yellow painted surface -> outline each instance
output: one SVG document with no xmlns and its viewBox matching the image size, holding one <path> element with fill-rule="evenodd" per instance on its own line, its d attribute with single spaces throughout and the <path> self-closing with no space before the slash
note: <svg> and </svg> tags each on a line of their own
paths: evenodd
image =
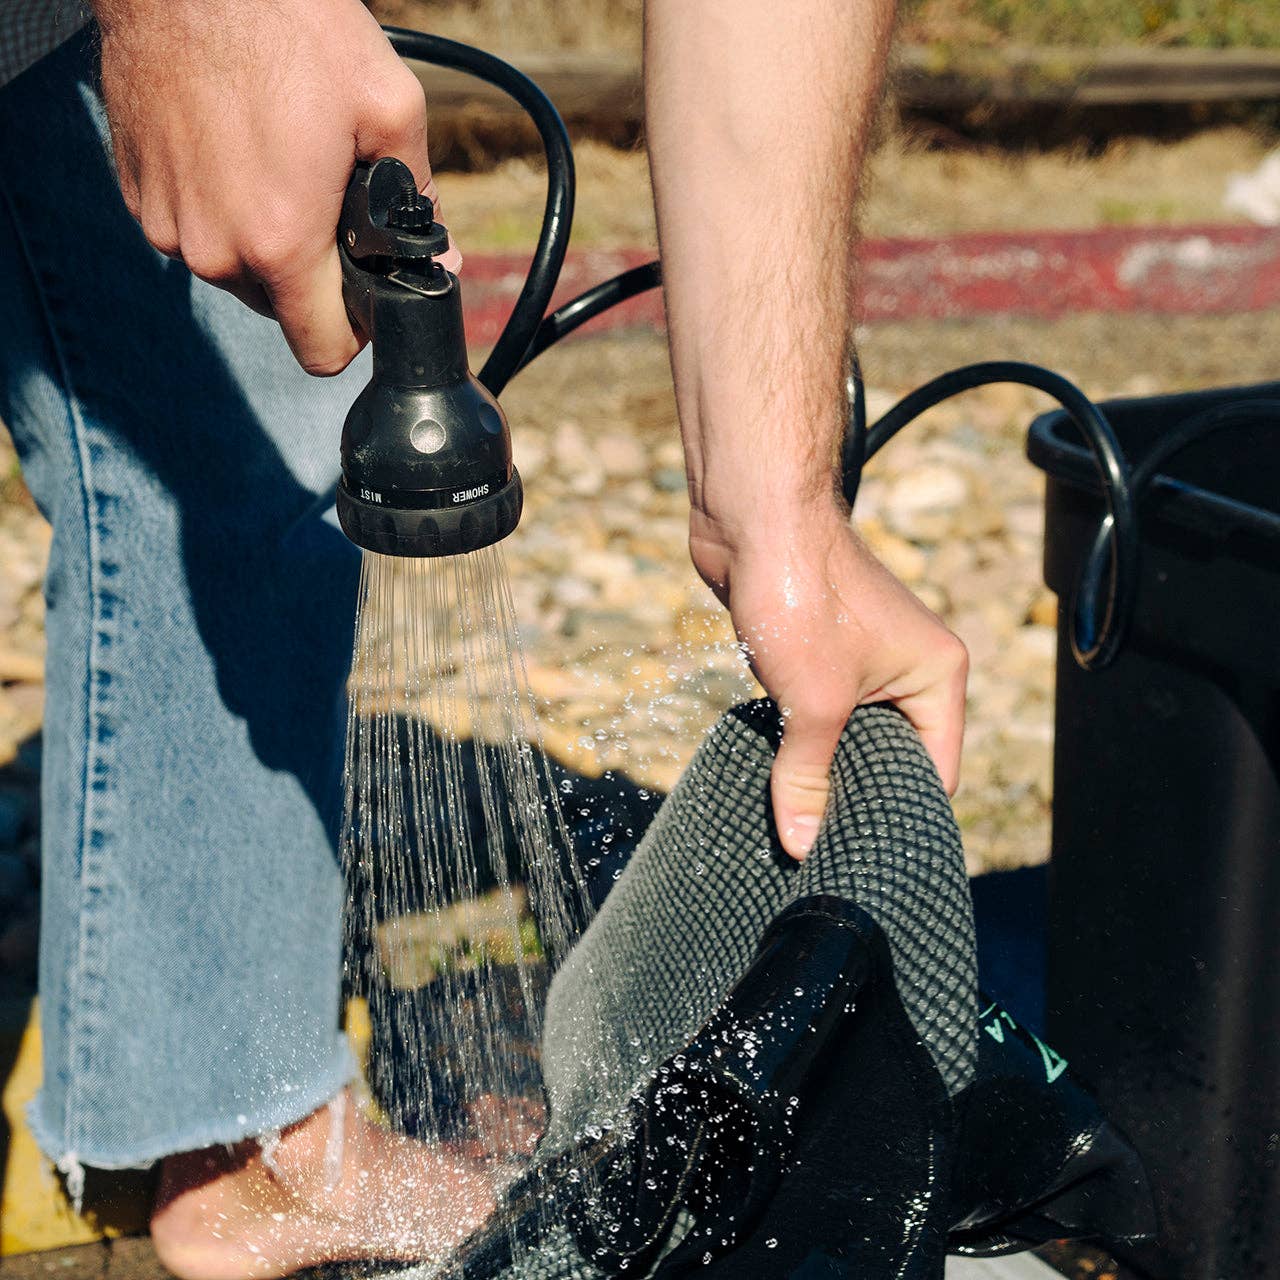
<svg viewBox="0 0 1280 1280">
<path fill-rule="evenodd" d="M 346 1035 L 354 1056 L 362 1071 L 367 1069 L 368 1058 L 372 1033 L 372 1027 L 367 1003 L 363 998 L 355 997 L 348 1000 L 346 1007 Z"/>
<path fill-rule="evenodd" d="M 40 1036 L 37 1005 L 33 1000 L 25 1011 L 17 1004 L 9 1006 L 0 1022 L 0 1061 L 11 1062 L 2 1097 L 6 1140 L 3 1192 L 0 1202 L 0 1255 L 9 1255 L 91 1242 L 110 1234 L 120 1234 L 74 1213 L 53 1170 L 38 1148 L 26 1124 L 25 1111 L 40 1082 Z M 145 1223 L 145 1204 L 138 1215 Z"/>
<path fill-rule="evenodd" d="M 145 1231 L 150 1199 L 145 1174 L 105 1175 L 90 1173 L 85 1216 L 77 1215 L 64 1194 L 61 1183 L 36 1144 L 25 1122 L 26 1107 L 38 1089 L 41 1075 L 41 1055 L 38 1004 L 0 999 L 0 1070 L 8 1064 L 2 1092 L 3 1128 L 0 1132 L 0 1152 L 3 1156 L 3 1184 L 0 1190 L 0 1257 L 70 1246 Z M 367 1008 L 362 1000 L 350 1001 L 346 1029 L 358 1061 L 364 1063 L 368 1054 L 370 1028 Z"/>
</svg>

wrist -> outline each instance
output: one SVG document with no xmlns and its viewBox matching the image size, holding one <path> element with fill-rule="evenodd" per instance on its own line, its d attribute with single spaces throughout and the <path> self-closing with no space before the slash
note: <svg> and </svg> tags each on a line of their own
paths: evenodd
<svg viewBox="0 0 1280 1280">
<path fill-rule="evenodd" d="M 763 523 L 795 524 L 810 521 L 817 510 L 836 510 L 844 520 L 839 467 L 840 446 L 846 415 L 842 383 L 821 371 L 829 362 L 817 361 L 818 369 L 802 367 L 791 354 L 773 364 L 770 376 L 762 382 L 760 369 L 726 369 L 727 361 L 702 359 L 695 385 L 678 386 L 680 419 L 684 440 L 691 507 L 711 522 L 731 528 L 751 528 Z"/>
<path fill-rule="evenodd" d="M 726 475 L 690 473 L 689 486 L 691 528 L 722 531 L 725 539 L 745 543 L 760 531 L 777 531 L 811 525 L 817 519 L 831 518 L 845 524 L 849 512 L 841 494 L 839 475 L 834 467 L 819 470 L 785 467 L 773 472 L 763 468 L 738 468 Z"/>
<path fill-rule="evenodd" d="M 825 485 L 803 494 L 793 490 L 763 494 L 739 490 L 735 500 L 705 505 L 695 501 L 691 505 L 689 524 L 691 553 L 698 568 L 700 553 L 706 553 L 738 559 L 758 554 L 776 555 L 779 548 L 849 528 L 849 512 L 832 476 Z"/>
</svg>

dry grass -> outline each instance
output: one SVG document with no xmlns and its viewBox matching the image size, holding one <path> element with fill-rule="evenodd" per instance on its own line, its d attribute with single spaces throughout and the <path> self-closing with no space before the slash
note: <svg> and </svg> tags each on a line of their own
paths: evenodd
<svg viewBox="0 0 1280 1280">
<path fill-rule="evenodd" d="M 504 161 L 488 171 L 440 174 L 439 182 L 445 217 L 465 252 L 526 249 L 533 245 L 540 229 L 546 180 L 540 163 L 521 158 Z M 573 247 L 614 248 L 657 245 L 646 157 L 642 151 L 619 151 L 589 139 L 574 145 L 578 190 L 573 239 Z"/>
<path fill-rule="evenodd" d="M 1205 47 L 1280 47 L 1280 6 L 1273 0 L 904 0 L 903 37 L 920 42 L 991 46 L 1003 43 L 1104 47 L 1117 44 L 1187 45 Z"/>
<path fill-rule="evenodd" d="M 420 29 L 467 42 L 507 51 L 568 50 L 583 52 L 640 52 L 642 0 L 374 0 L 371 6 L 381 21 Z"/>
<path fill-rule="evenodd" d="M 1010 229 L 1078 229 L 1114 225 L 1179 224 L 1241 220 L 1221 207 L 1227 179 L 1234 173 L 1254 168 L 1268 151 L 1264 137 L 1241 128 L 1218 128 L 1172 143 L 1125 138 L 1115 140 L 1098 156 L 1083 149 L 1009 152 L 992 148 L 939 151 L 918 146 L 902 135 L 890 136 L 875 153 L 870 168 L 863 226 L 869 235 L 923 235 Z"/>
<path fill-rule="evenodd" d="M 1022 44 L 1054 44 L 1102 47 L 1119 44 L 1280 47 L 1280 6 L 1273 0 L 902 0 L 902 38 L 921 43 L 988 47 L 1006 42 Z M 639 51 L 642 0 L 374 0 L 374 9 L 383 20 L 428 29 L 455 38 L 507 50 Z"/>
<path fill-rule="evenodd" d="M 1071 229 L 1133 224 L 1180 224 L 1239 220 L 1222 209 L 1222 196 L 1230 174 L 1255 168 L 1267 151 L 1266 139 L 1242 129 L 1220 128 L 1172 144 L 1122 138 L 1094 157 L 1081 150 L 1012 153 L 991 149 L 938 151 L 916 145 L 904 135 L 889 136 L 872 159 L 862 221 L 866 234 L 919 236 L 969 231 L 1040 228 Z M 520 249 L 533 245 L 538 230 L 545 187 L 539 164 L 513 158 L 484 173 L 444 173 L 440 180 L 446 217 L 466 252 Z M 642 151 L 620 151 L 586 140 L 576 147 L 580 187 L 573 245 L 604 248 L 656 245 L 646 160 Z"/>
</svg>

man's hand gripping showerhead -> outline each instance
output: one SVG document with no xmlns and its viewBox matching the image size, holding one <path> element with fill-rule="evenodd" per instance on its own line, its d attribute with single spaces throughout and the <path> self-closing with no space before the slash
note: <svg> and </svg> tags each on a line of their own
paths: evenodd
<svg viewBox="0 0 1280 1280">
<path fill-rule="evenodd" d="M 102 82 L 123 198 L 153 246 L 266 315 L 276 316 L 298 361 L 312 374 L 334 374 L 345 368 L 363 344 L 344 307 L 335 231 L 354 162 L 395 155 L 409 165 L 421 190 L 435 199 L 428 156 L 426 107 L 421 87 L 360 0 L 211 0 L 92 0 L 102 33 Z"/>
</svg>

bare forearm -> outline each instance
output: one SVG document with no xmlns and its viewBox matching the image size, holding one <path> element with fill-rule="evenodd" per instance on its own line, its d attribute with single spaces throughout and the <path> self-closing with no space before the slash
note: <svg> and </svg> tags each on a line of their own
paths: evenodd
<svg viewBox="0 0 1280 1280">
<path fill-rule="evenodd" d="M 646 109 L 666 285 L 672 358 L 695 511 L 733 526 L 769 508 L 802 506 L 831 495 L 835 443 L 843 418 L 844 364 L 851 321 L 855 258 L 854 207 L 869 123 L 877 101 L 893 15 L 893 0 L 793 0 L 782 6 L 760 0 L 649 0 L 646 9 Z"/>
<path fill-rule="evenodd" d="M 759 680 L 787 717 L 771 780 L 773 815 L 786 851 L 802 858 L 817 838 L 835 747 L 852 708 L 867 701 L 892 701 L 912 720 L 949 790 L 958 780 L 966 663 L 963 646 L 873 558 L 854 533 L 837 493 L 834 464 L 845 412 L 845 368 L 853 315 L 856 195 L 870 121 L 878 98 L 893 15 L 892 0 L 646 0 L 646 102 L 674 375 L 692 499 L 690 546 L 695 566 L 727 607 Z"/>
</svg>

